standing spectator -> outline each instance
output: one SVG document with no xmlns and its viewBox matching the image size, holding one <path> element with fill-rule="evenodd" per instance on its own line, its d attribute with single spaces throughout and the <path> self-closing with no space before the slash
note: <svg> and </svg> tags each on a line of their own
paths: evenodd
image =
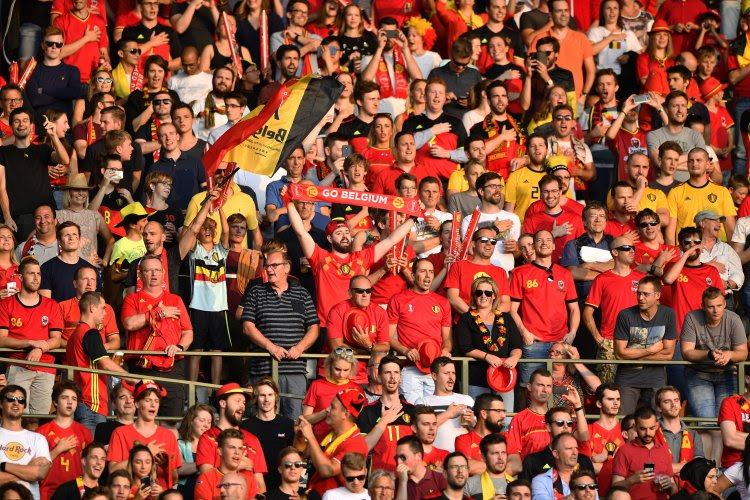
<svg viewBox="0 0 750 500">
<path fill-rule="evenodd" d="M 7 145 L 11 143 L 13 134 L 11 124 L 9 120 L 10 114 L 13 110 L 24 106 L 23 90 L 15 84 L 10 83 L 3 86 L 0 90 L 0 137 L 2 140 L 2 145 Z"/>
<path fill-rule="evenodd" d="M 203 139 L 198 139 L 193 130 L 193 126 L 195 121 L 195 114 L 191 106 L 183 102 L 173 104 L 171 113 L 172 121 L 177 128 L 179 139 L 180 149 L 195 159 L 201 160 L 205 151 L 206 143 Z"/>
<path fill-rule="evenodd" d="M 37 206 L 33 212 L 33 231 L 26 240 L 18 244 L 15 250 L 17 260 L 20 261 L 29 256 L 33 257 L 41 265 L 59 255 L 59 244 L 56 237 L 56 230 L 57 222 L 54 210 L 50 204 L 44 203 Z"/>
<path fill-rule="evenodd" d="M 81 483 L 86 494 L 99 486 L 99 481 L 106 468 L 106 451 L 104 447 L 101 443 L 91 442 L 80 451 L 80 459 L 82 466 L 81 475 L 73 479 L 60 485 L 51 497 L 52 500 L 64 500 L 76 497 L 74 495 L 80 495 L 81 487 L 78 483 Z"/>
<path fill-rule="evenodd" d="M 674 49 L 676 53 L 692 50 L 696 45 L 696 40 L 700 31 L 699 17 L 709 10 L 703 2 L 694 0 L 682 1 L 678 2 L 674 0 L 665 0 L 660 6 L 655 19 L 666 21 L 674 33 L 673 37 Z"/>
<path fill-rule="evenodd" d="M 572 273 L 578 296 L 583 300 L 587 297 L 595 278 L 602 273 L 612 269 L 614 264 L 609 251 L 612 236 L 605 234 L 608 212 L 604 205 L 596 201 L 588 202 L 583 211 L 583 222 L 586 232 L 574 240 L 566 243 L 560 263 L 561 266 L 565 267 Z"/>
<path fill-rule="evenodd" d="M 193 131 L 200 140 L 207 141 L 210 133 L 214 130 L 228 122 L 228 118 L 226 115 L 226 104 L 224 100 L 231 91 L 234 83 L 234 74 L 231 68 L 223 66 L 213 70 L 212 85 L 211 91 L 202 99 L 195 100 L 192 105 L 192 109 L 197 119 L 193 122 Z"/>
<path fill-rule="evenodd" d="M 634 262 L 638 271 L 644 272 L 659 277 L 663 275 L 665 266 L 671 262 L 675 262 L 679 257 L 679 248 L 670 245 L 666 245 L 660 241 L 662 238 L 662 234 L 660 230 L 660 216 L 650 209 L 646 209 L 639 212 L 636 216 L 634 220 L 637 229 L 639 240 L 635 245 L 635 258 Z"/>
<path fill-rule="evenodd" d="M 75 67 L 80 71 L 80 83 L 88 82 L 92 73 L 97 67 L 110 62 L 109 51 L 109 42 L 107 31 L 106 20 L 96 13 L 89 11 L 89 0 L 72 0 L 72 9 L 61 14 L 54 19 L 53 26 L 59 28 L 63 33 L 63 39 L 68 41 L 60 50 L 60 57 L 64 59 L 65 63 Z"/>
<path fill-rule="evenodd" d="M 616 359 L 671 360 L 678 335 L 677 322 L 674 310 L 659 303 L 661 295 L 661 282 L 653 276 L 646 276 L 639 281 L 637 293 L 638 305 L 629 307 L 620 311 L 617 316 L 614 335 L 614 348 Z M 654 408 L 653 400 L 655 391 L 666 384 L 666 374 L 664 366 L 653 365 L 643 366 L 622 365 L 618 367 L 615 382 L 621 389 L 621 414 L 629 414 L 634 411 L 640 398 L 644 400 L 649 407 Z M 622 477 L 631 477 L 629 473 Z"/>
<path fill-rule="evenodd" d="M 630 268 L 634 264 L 635 252 L 635 247 L 627 237 L 621 236 L 613 240 L 610 244 L 610 251 L 613 257 L 614 265 L 613 269 L 598 275 L 594 280 L 590 291 L 587 297 L 583 313 L 583 321 L 597 345 L 597 359 L 615 360 L 614 345 L 614 334 L 616 327 L 616 319 L 619 312 L 626 308 L 634 306 L 638 303 L 637 292 L 638 283 L 646 274 Z M 611 365 L 599 364 L 597 372 L 603 382 L 613 383 L 617 369 L 617 365 Z M 600 309 L 601 321 L 598 327 L 594 315 L 595 309 Z"/>
<path fill-rule="evenodd" d="M 240 424 L 241 429 L 250 433 L 258 438 L 265 455 L 269 457 L 267 464 L 273 465 L 272 457 L 279 456 L 282 461 L 280 453 L 285 448 L 292 445 L 294 437 L 293 421 L 289 418 L 280 414 L 279 409 L 281 399 L 279 385 L 271 377 L 263 377 L 253 387 L 253 394 L 254 414 Z M 268 471 L 264 476 L 264 480 L 268 493 L 285 481 L 284 480 L 284 472 L 267 466 Z M 292 467 L 284 467 L 287 471 Z"/>
<path fill-rule="evenodd" d="M 592 181 L 596 176 L 596 170 L 593 157 L 589 146 L 575 137 L 576 126 L 572 107 L 567 104 L 559 104 L 552 109 L 552 118 L 553 132 L 548 138 L 548 157 L 555 155 L 563 155 L 573 160 L 573 168 L 570 173 L 574 179 L 576 192 L 581 191 L 585 193 L 586 189 L 586 182 Z"/>
<path fill-rule="evenodd" d="M 279 382 L 282 392 L 293 394 L 303 394 L 306 388 L 305 371 L 305 361 L 298 358 L 318 339 L 319 322 L 312 299 L 307 291 L 294 281 L 288 280 L 290 264 L 288 255 L 280 250 L 266 254 L 264 266 L 268 277 L 268 283 L 250 288 L 243 302 L 243 331 L 257 347 L 270 353 L 277 361 L 282 361 L 279 365 Z M 282 414 L 295 419 L 303 411 L 300 399 L 285 399 L 282 403 Z M 262 359 L 252 365 L 250 375 L 255 378 L 270 375 L 271 365 L 270 360 Z"/>
<path fill-rule="evenodd" d="M 437 420 L 437 415 L 435 409 L 429 406 L 417 405 L 414 411 L 412 427 L 414 434 L 419 440 L 423 448 L 423 461 L 428 468 L 437 470 L 442 467 L 445 457 L 449 454 L 448 450 L 441 449 L 434 445 L 435 438 L 438 425 Z"/>
<path fill-rule="evenodd" d="M 176 70 L 180 68 L 181 62 L 182 45 L 179 38 L 171 26 L 165 23 L 160 22 L 158 17 L 159 9 L 159 3 L 153 0 L 137 0 L 141 14 L 141 21 L 136 25 L 125 28 L 122 33 L 122 39 L 137 41 L 142 54 L 139 69 L 143 67 L 146 60 L 145 71 L 148 72 L 148 59 L 153 55 L 158 55 L 168 62 L 169 70 Z"/>
<path fill-rule="evenodd" d="M 91 431 L 81 424 L 74 421 L 73 417 L 82 395 L 81 389 L 76 382 L 69 380 L 63 380 L 54 385 L 52 398 L 56 411 L 56 417 L 40 426 L 38 432 L 46 438 L 50 451 L 50 456 L 52 463 L 49 474 L 40 483 L 42 498 L 49 499 L 61 485 L 81 475 L 82 471 L 82 452 L 93 440 Z"/>
<path fill-rule="evenodd" d="M 745 278 L 742 268 L 742 263 L 736 251 L 727 243 L 719 239 L 719 235 L 722 225 L 725 221 L 725 217 L 717 215 L 713 210 L 702 210 L 693 219 L 694 223 L 701 231 L 701 246 L 700 261 L 716 267 L 720 275 L 727 300 L 727 306 L 730 311 L 734 308 L 734 299 L 733 292 L 737 291 L 742 288 Z"/>
<path fill-rule="evenodd" d="M 114 372 L 127 373 L 118 363 L 109 358 L 105 349 L 101 332 L 96 328 L 103 323 L 109 307 L 101 294 L 93 291 L 84 293 L 78 304 L 79 308 L 80 321 L 70 337 L 70 341 L 67 346 L 65 360 L 68 365 L 76 367 L 93 367 Z M 109 385 L 107 376 L 80 371 L 75 371 L 73 377 L 79 388 L 74 410 L 76 419 L 93 433 L 98 424 L 105 422 L 108 414 L 108 393 Z M 116 347 L 119 348 L 119 341 Z"/>
<path fill-rule="evenodd" d="M 557 65 L 560 53 L 560 42 L 554 37 L 548 36 L 537 40 L 535 52 L 531 54 L 526 63 L 526 73 L 522 90 L 519 100 L 520 106 L 534 118 L 529 126 L 529 132 L 533 132 L 538 126 L 551 120 L 550 112 L 552 107 L 561 104 L 574 104 L 576 100 L 574 76 L 572 72 Z M 532 54 L 546 54 L 546 62 L 541 61 L 541 57 Z M 550 98 L 554 95 L 554 103 L 550 103 Z M 537 125 L 532 127 L 533 121 L 537 121 Z M 546 1 L 541 4 L 546 7 Z M 550 22 L 547 26 L 552 26 Z"/>
<path fill-rule="evenodd" d="M 169 14 L 170 23 L 178 35 L 182 46 L 192 46 L 196 48 L 198 52 L 202 51 L 204 47 L 214 42 L 214 29 L 221 15 L 216 3 L 209 4 L 193 2 L 187 2 L 180 4 L 175 4 L 171 6 Z M 233 22 L 234 28 L 236 32 L 236 23 Z M 230 16 L 233 21 L 235 20 Z"/>
<path fill-rule="evenodd" d="M 456 211 L 461 212 L 462 218 L 464 218 L 471 215 L 475 208 L 479 206 L 480 202 L 476 188 L 476 181 L 486 170 L 483 161 L 475 159 L 471 159 L 463 166 L 463 172 L 460 171 L 464 179 L 467 189 L 463 191 L 451 194 L 449 186 L 447 192 L 448 198 L 448 212 L 452 213 Z M 468 139 L 466 147 L 471 148 L 473 144 L 477 144 L 484 149 L 484 144 L 483 140 Z M 456 175 L 452 173 L 452 177 Z"/>
<path fill-rule="evenodd" d="M 97 425 L 94 440 L 100 443 L 110 443 L 112 434 L 116 428 L 126 425 L 133 424 L 136 410 L 132 391 L 129 385 L 126 387 L 121 380 L 115 385 L 110 394 L 109 399 L 112 401 L 113 411 L 115 419 L 107 421 Z M 104 447 L 108 449 L 108 444 Z"/>
<path fill-rule="evenodd" d="M 127 296 L 123 304 L 121 315 L 123 325 L 128 334 L 128 349 L 143 350 L 148 342 L 149 348 L 159 354 L 142 356 L 131 359 L 131 365 L 136 373 L 171 378 L 177 380 L 185 380 L 184 360 L 177 354 L 186 350 L 192 342 L 193 332 L 189 316 L 182 300 L 178 295 L 164 290 L 164 266 L 161 258 L 153 255 L 145 255 L 140 261 L 139 266 L 143 281 L 143 289 Z M 185 385 L 167 382 L 166 387 L 163 404 L 159 405 L 164 416 L 178 416 L 183 414 L 183 407 L 185 400 Z M 148 341 L 152 334 L 157 332 L 160 343 Z"/>
<path fill-rule="evenodd" d="M 56 133 L 56 125 L 52 122 L 47 122 L 45 127 L 53 146 L 32 143 L 33 117 L 30 111 L 24 108 L 17 108 L 11 112 L 9 119 L 13 134 L 13 143 L 0 147 L 0 208 L 5 223 L 15 231 L 19 239 L 27 237 L 32 228 L 34 212 L 39 205 L 49 204 L 54 207 L 48 171 L 48 165 L 69 164 L 69 155 Z"/>
<path fill-rule="evenodd" d="M 702 294 L 702 307 L 686 314 L 681 334 L 681 348 L 683 358 L 695 364 L 685 368 L 685 376 L 688 400 L 697 417 L 716 418 L 722 401 L 733 394 L 737 393 L 736 377 L 733 365 L 747 359 L 747 338 L 740 316 L 727 308 L 727 302 L 719 289 L 715 287 L 707 287 Z"/>
<path fill-rule="evenodd" d="M 426 466 L 424 462 L 424 451 L 422 444 L 416 436 L 407 436 L 400 439 L 397 444 L 396 459 L 399 466 L 397 470 L 398 478 L 398 492 L 400 496 L 404 489 L 408 499 L 418 500 L 432 498 L 448 485 L 444 474 Z"/>
<path fill-rule="evenodd" d="M 474 57 L 472 45 L 467 38 L 459 38 L 451 42 L 450 51 L 450 60 L 448 64 L 433 69 L 429 75 L 422 75 L 429 80 L 440 79 L 445 82 L 447 103 L 445 108 L 448 113 L 455 116 L 461 117 L 467 109 L 467 100 L 469 92 L 482 78 L 480 72 L 471 63 Z"/>
<path fill-rule="evenodd" d="M 535 134 L 531 134 L 526 141 L 526 146 L 528 161 L 526 165 L 511 172 L 506 185 L 506 189 L 504 209 L 516 213 L 523 224 L 530 205 L 541 198 L 538 183 L 546 174 L 547 143 L 545 137 Z"/>
<path fill-rule="evenodd" d="M 476 425 L 468 433 L 457 437 L 455 443 L 455 451 L 463 453 L 469 459 L 469 474 L 473 476 L 482 474 L 486 469 L 486 464 L 479 447 L 483 438 L 491 434 L 505 435 L 502 431 L 506 414 L 505 406 L 501 397 L 491 393 L 484 393 L 477 396 L 473 410 L 476 420 Z"/>
<path fill-rule="evenodd" d="M 22 423 L 22 417 L 27 401 L 27 392 L 23 387 L 11 384 L 0 390 L 0 406 L 2 410 L 3 418 L 0 427 L 0 446 L 6 448 L 11 445 L 21 448 L 24 453 L 15 453 L 5 457 L 3 476 L 3 483 L 15 482 L 31 491 L 34 499 L 40 499 L 39 482 L 47 476 L 51 468 L 51 457 L 47 441 L 43 435 L 24 429 Z"/>
<path fill-rule="evenodd" d="M 656 175 L 657 178 L 649 183 L 649 187 L 661 190 L 667 197 L 671 190 L 682 183 L 675 179 L 674 175 L 678 166 L 684 157 L 685 163 L 687 160 L 687 154 L 683 155 L 683 151 L 680 145 L 673 141 L 669 140 L 664 142 L 659 146 L 658 151 L 656 167 L 657 168 Z"/>
<path fill-rule="evenodd" d="M 522 471 L 522 461 L 530 454 L 544 449 L 550 443 L 550 436 L 546 426 L 545 416 L 548 409 L 548 402 L 552 395 L 553 379 L 551 373 L 542 367 L 532 373 L 526 386 L 528 390 L 528 407 L 517 413 L 512 419 L 507 433 L 508 443 L 508 463 L 513 471 Z"/>
<path fill-rule="evenodd" d="M 614 459 L 612 480 L 613 486 L 621 485 L 627 487 L 633 498 L 652 498 L 660 500 L 666 500 L 670 494 L 676 492 L 677 487 L 673 480 L 672 458 L 668 447 L 658 442 L 655 438 L 659 429 L 656 415 L 653 409 L 644 407 L 635 412 L 635 426 L 637 434 L 636 439 L 621 446 Z M 655 465 L 650 470 L 644 466 L 647 462 Z"/>
<path fill-rule="evenodd" d="M 580 312 L 572 275 L 569 271 L 551 261 L 555 246 L 552 234 L 548 231 L 539 231 L 534 237 L 535 260 L 516 269 L 511 280 L 511 315 L 517 326 L 523 341 L 523 357 L 534 359 L 545 358 L 552 342 L 563 340 L 571 344 L 575 338 L 580 319 Z M 519 383 L 524 384 L 530 381 L 530 377 L 533 371 L 542 365 L 534 363 L 523 363 L 519 370 Z"/>
<path fill-rule="evenodd" d="M 306 494 L 308 499 L 313 500 L 320 500 L 320 494 L 311 490 L 308 492 L 306 487 L 300 485 L 300 481 L 304 468 L 307 464 L 303 461 L 301 453 L 294 447 L 289 446 L 282 449 L 279 454 L 276 473 L 280 478 L 280 483 L 277 482 L 276 486 L 269 486 L 265 497 L 269 500 L 288 500 L 296 494 L 301 496 Z"/>
<path fill-rule="evenodd" d="M 40 294 L 41 270 L 37 261 L 31 257 L 21 262 L 18 271 L 21 277 L 21 287 L 18 293 L 6 300 L 0 301 L 0 346 L 15 349 L 21 349 L 29 351 L 10 353 L 9 357 L 20 360 L 39 361 L 46 363 L 54 363 L 54 357 L 47 352 L 60 346 L 61 335 L 64 324 L 61 309 L 56 302 Z M 28 409 L 32 414 L 48 414 L 52 400 L 52 392 L 56 370 L 54 368 L 14 365 L 8 366 L 6 375 L 9 384 L 20 386 L 30 394 Z"/>
<path fill-rule="evenodd" d="M 735 395 L 725 398 L 721 403 L 718 419 L 723 444 L 721 462 L 722 467 L 727 468 L 739 461 L 743 461 L 744 452 L 748 449 L 745 445 L 749 434 L 748 422 L 750 422 L 750 374 L 746 374 L 744 379 L 745 391 L 742 395 Z"/>
<path fill-rule="evenodd" d="M 655 401 L 661 417 L 659 421 L 661 433 L 658 439 L 669 448 L 675 473 L 695 457 L 704 457 L 704 448 L 701 436 L 696 430 L 690 428 L 681 420 L 680 415 L 682 408 L 682 401 L 680 393 L 676 387 L 667 385 L 661 388 L 656 392 Z"/>
<path fill-rule="evenodd" d="M 321 41 L 321 36 L 310 32 L 305 27 L 310 16 L 310 4 L 305 0 L 292 0 L 286 6 L 287 27 L 282 31 L 277 31 L 271 34 L 269 42 L 271 56 L 275 56 L 280 47 L 292 44 L 299 49 L 301 63 L 295 76 L 299 77 L 318 73 L 317 51 Z"/>
<path fill-rule="evenodd" d="M 504 496 L 507 492 L 507 484 L 512 481 L 512 473 L 508 469 L 507 441 L 503 435 L 493 433 L 484 437 L 479 444 L 479 451 L 483 461 L 486 465 L 486 471 L 480 475 L 472 475 L 466 482 L 465 493 L 473 498 L 482 497 L 494 497 L 498 495 Z"/>
<path fill-rule="evenodd" d="M 423 339 L 435 347 L 434 351 L 439 351 L 442 355 L 450 357 L 452 346 L 450 305 L 446 299 L 431 291 L 430 287 L 434 278 L 434 265 L 427 259 L 417 259 L 412 265 L 412 273 L 414 277 L 414 283 L 412 287 L 392 297 L 388 305 L 390 347 L 413 363 L 420 363 L 422 370 L 415 366 L 407 366 L 402 373 L 401 389 L 406 400 L 413 403 L 421 397 L 434 393 L 434 382 L 428 374 L 423 373 L 425 361 L 422 357 Z"/>
<path fill-rule="evenodd" d="M 81 82 L 86 81 L 81 78 L 79 68 L 75 63 L 69 64 L 62 62 L 63 55 L 65 35 L 61 29 L 55 26 L 46 28 L 42 43 L 42 49 L 43 57 L 30 77 L 25 88 L 31 105 L 37 117 L 41 117 L 41 115 L 51 108 L 60 109 L 66 112 L 67 116 L 72 117 L 72 101 L 81 95 Z M 41 121 L 36 126 L 42 126 Z"/>
<path fill-rule="evenodd" d="M 423 178 L 429 176 L 434 176 L 435 172 L 428 169 L 422 164 L 415 161 L 417 150 L 413 132 L 401 131 L 394 138 L 394 163 L 389 167 L 381 171 L 374 179 L 371 191 L 378 193 L 382 193 L 397 196 L 402 196 L 397 186 L 397 182 L 402 175 L 407 173 L 415 177 L 415 185 L 414 194 L 416 194 L 416 184 Z"/>
<path fill-rule="evenodd" d="M 112 71 L 112 86 L 115 94 L 118 99 L 127 98 L 132 91 L 136 90 L 139 85 L 143 75 L 139 70 L 135 69 L 138 67 L 142 51 L 137 41 L 132 39 L 120 39 L 115 46 L 119 62 Z"/>
<path fill-rule="evenodd" d="M 638 211 L 646 209 L 650 209 L 658 214 L 662 227 L 667 226 L 670 219 L 666 195 L 660 190 L 648 185 L 648 179 L 650 165 L 648 156 L 644 153 L 639 152 L 635 152 L 629 155 L 625 165 L 625 176 L 624 180 L 631 186 L 634 194 L 633 204 L 637 206 Z M 614 206 L 613 196 L 608 196 L 608 208 L 612 209 Z"/>
<path fill-rule="evenodd" d="M 588 30 L 588 38 L 592 44 L 592 48 L 597 60 L 597 69 L 612 69 L 618 76 L 622 71 L 622 60 L 626 65 L 632 55 L 627 52 L 641 53 L 643 48 L 636 33 L 624 25 L 621 15 L 621 9 L 618 1 L 612 0 L 601 2 L 599 13 L 599 25 Z M 631 63 L 628 67 L 634 67 Z"/>
<path fill-rule="evenodd" d="M 177 229 L 183 226 L 183 214 L 182 210 L 167 203 L 174 186 L 173 179 L 171 175 L 165 172 L 155 172 L 151 171 L 147 176 L 144 183 L 144 189 L 146 197 L 146 201 L 144 207 L 149 214 L 149 220 L 160 223 L 164 227 L 168 241 L 167 246 L 172 247 L 179 242 Z"/>
<path fill-rule="evenodd" d="M 624 443 L 621 423 L 616 420 L 620 406 L 620 388 L 612 384 L 603 383 L 595 391 L 596 404 L 599 409 L 599 418 L 590 424 L 589 431 L 592 437 L 590 442 L 591 448 L 590 458 L 596 470 L 603 470 L 603 464 L 611 461 L 618 447 Z"/>
<path fill-rule="evenodd" d="M 80 227 L 71 220 L 60 224 L 57 228 L 56 233 L 60 248 L 60 252 L 58 256 L 41 265 L 42 279 L 40 287 L 40 294 L 54 300 L 59 303 L 75 297 L 76 293 L 74 282 L 78 270 L 84 267 L 92 267 L 90 263 L 79 256 L 80 238 Z M 96 287 L 101 290 L 101 285 Z"/>
<path fill-rule="evenodd" d="M 501 36 L 506 45 L 512 52 L 513 62 L 522 66 L 526 49 L 521 34 L 508 17 L 508 9 L 506 3 L 499 0 L 489 0 L 486 5 L 487 20 L 485 24 L 472 30 L 480 36 L 482 48 L 482 53 L 479 58 L 477 66 L 481 72 L 485 72 L 492 62 L 488 52 L 491 39 L 495 36 Z M 509 52 L 508 57 L 512 56 Z"/>
<path fill-rule="evenodd" d="M 412 435 L 413 431 L 410 424 L 414 417 L 414 406 L 405 399 L 399 392 L 402 367 L 401 362 L 397 357 L 387 356 L 381 359 L 376 372 L 382 387 L 382 395 L 372 403 L 364 407 L 357 421 L 358 426 L 365 435 L 365 439 L 373 461 L 373 468 L 395 471 L 397 467 L 397 461 L 395 457 L 398 440 L 402 437 Z"/>
</svg>

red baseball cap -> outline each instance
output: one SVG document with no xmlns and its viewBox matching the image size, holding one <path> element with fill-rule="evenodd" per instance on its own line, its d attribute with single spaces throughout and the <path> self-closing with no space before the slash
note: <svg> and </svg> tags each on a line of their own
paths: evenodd
<svg viewBox="0 0 750 500">
<path fill-rule="evenodd" d="M 248 389 L 242 388 L 239 384 L 235 383 L 229 383 L 220 387 L 216 392 L 214 396 L 217 401 L 226 396 L 237 393 L 242 394 L 248 397 L 252 397 L 252 391 Z"/>
<path fill-rule="evenodd" d="M 327 225 L 325 231 L 326 235 L 329 236 L 333 234 L 337 229 L 342 228 L 349 228 L 344 219 L 339 218 L 335 218 L 330 221 Z"/>
<path fill-rule="evenodd" d="M 135 400 L 138 400 L 141 395 L 145 392 L 149 390 L 154 390 L 160 398 L 166 397 L 167 393 L 166 389 L 162 387 L 152 380 L 142 380 L 136 384 L 133 390 L 133 396 Z"/>
<path fill-rule="evenodd" d="M 367 400 L 364 394 L 358 389 L 346 389 L 338 393 L 337 397 L 345 408 L 356 418 L 358 417 L 364 407 L 367 403 Z"/>
<path fill-rule="evenodd" d="M 371 334 L 369 331 L 371 326 L 371 322 L 369 316 L 366 311 L 358 307 L 353 307 L 343 315 L 343 337 L 346 343 L 351 346 L 359 347 L 357 342 L 353 339 L 352 329 L 356 327 Z"/>
<path fill-rule="evenodd" d="M 429 374 L 431 365 L 435 359 L 441 356 L 442 352 L 439 344 L 435 341 L 431 339 L 425 339 L 419 343 L 417 349 L 419 353 L 419 358 L 415 363 L 416 367 L 421 371 Z"/>
<path fill-rule="evenodd" d="M 517 373 L 516 368 L 511 369 L 501 366 L 497 368 L 490 366 L 487 371 L 487 380 L 488 384 L 494 391 L 502 393 L 510 391 L 515 387 L 517 380 Z"/>
</svg>

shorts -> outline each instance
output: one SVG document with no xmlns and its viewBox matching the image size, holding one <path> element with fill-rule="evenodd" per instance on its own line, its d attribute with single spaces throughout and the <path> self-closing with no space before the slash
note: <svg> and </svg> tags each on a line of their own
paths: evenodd
<svg viewBox="0 0 750 500">
<path fill-rule="evenodd" d="M 193 328 L 193 340 L 190 346 L 189 350 L 207 350 L 230 351 L 232 347 L 231 336 L 230 336 L 226 311 L 220 311 L 218 312 L 197 310 L 190 308 L 190 317 Z"/>
</svg>

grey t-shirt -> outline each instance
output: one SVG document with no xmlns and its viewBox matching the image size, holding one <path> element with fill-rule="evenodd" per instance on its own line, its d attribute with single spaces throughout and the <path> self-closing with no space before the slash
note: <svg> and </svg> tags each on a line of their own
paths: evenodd
<svg viewBox="0 0 750 500">
<path fill-rule="evenodd" d="M 747 344 L 747 338 L 741 318 L 732 311 L 726 310 L 718 326 L 711 327 L 706 324 L 705 314 L 701 308 L 688 313 L 683 324 L 681 337 L 681 341 L 695 342 L 697 350 L 731 350 L 742 344 Z M 692 366 L 697 370 L 714 372 L 732 369 L 730 365 L 723 368 L 715 366 L 712 362 L 704 361 Z"/>
<path fill-rule="evenodd" d="M 661 127 L 648 133 L 646 138 L 649 151 L 658 149 L 661 144 L 667 141 L 673 141 L 679 144 L 685 154 L 695 147 L 705 147 L 705 142 L 703 136 L 697 132 L 684 126 L 678 134 L 673 134 L 665 127 Z M 677 170 L 674 176 L 675 180 L 682 182 L 688 181 L 689 175 L 687 171 Z"/>
<path fill-rule="evenodd" d="M 472 497 L 482 494 L 481 475 L 470 476 L 465 485 L 464 490 L 465 495 Z M 506 493 L 507 483 L 505 476 L 498 478 L 491 478 L 494 486 L 496 495 L 502 494 L 503 495 Z"/>
<path fill-rule="evenodd" d="M 479 207 L 480 203 L 478 196 L 472 195 L 468 191 L 457 193 L 450 197 L 448 208 L 448 212 L 451 213 L 457 211 L 461 212 L 462 216 L 466 217 L 471 215 L 475 209 Z"/>
<path fill-rule="evenodd" d="M 651 321 L 647 321 L 641 316 L 638 306 L 633 306 L 620 311 L 617 318 L 614 336 L 614 340 L 626 340 L 628 348 L 648 348 L 659 341 L 668 340 L 674 340 L 678 339 L 676 317 L 674 310 L 666 306 L 660 305 Z M 615 383 L 624 387 L 647 388 L 658 388 L 666 384 L 666 374 L 664 366 L 652 365 L 629 365 L 619 365 L 617 372 Z"/>
</svg>

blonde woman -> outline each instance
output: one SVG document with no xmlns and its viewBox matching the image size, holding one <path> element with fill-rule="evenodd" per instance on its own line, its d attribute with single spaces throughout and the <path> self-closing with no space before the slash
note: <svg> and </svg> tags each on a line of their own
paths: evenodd
<svg viewBox="0 0 750 500">
<path fill-rule="evenodd" d="M 553 363 L 552 368 L 553 384 L 557 387 L 573 387 L 577 391 L 582 401 L 586 392 L 594 393 L 601 382 L 600 378 L 588 369 L 583 363 Z M 548 355 L 550 359 L 580 359 L 577 349 L 573 346 L 564 342 L 555 342 L 550 345 Z M 568 400 L 557 394 L 553 394 L 553 406 L 567 406 L 569 409 L 574 410 L 572 403 Z"/>
<path fill-rule="evenodd" d="M 13 290 L 18 291 L 21 286 L 21 279 L 18 273 L 18 264 L 19 264 L 15 250 L 16 246 L 16 242 L 13 231 L 10 227 L 4 224 L 0 224 L 0 299 L 4 299 L 14 294 Z M 12 283 L 16 285 L 7 286 Z"/>
</svg>

